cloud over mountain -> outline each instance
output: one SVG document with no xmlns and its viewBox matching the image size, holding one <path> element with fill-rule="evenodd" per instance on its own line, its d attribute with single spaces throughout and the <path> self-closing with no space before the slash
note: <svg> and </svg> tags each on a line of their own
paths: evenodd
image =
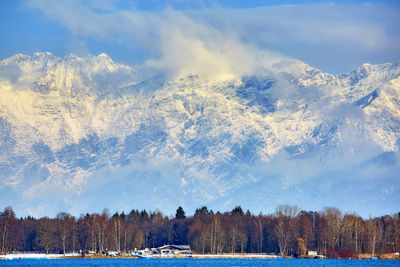
<svg viewBox="0 0 400 267">
<path fill-rule="evenodd" d="M 201 73 L 209 77 L 214 73 L 218 73 L 217 77 L 229 75 L 246 74 L 260 67 L 259 58 L 266 58 L 258 55 L 259 51 L 279 51 L 283 54 L 303 60 L 315 66 L 321 66 L 328 70 L 337 72 L 345 69 L 351 69 L 363 62 L 391 62 L 400 56 L 400 33 L 397 27 L 400 9 L 383 4 L 370 3 L 360 4 L 341 4 L 329 3 L 298 5 L 285 5 L 244 8 L 228 8 L 216 1 L 212 4 L 199 5 L 195 3 L 184 5 L 179 9 L 173 6 L 180 6 L 179 1 L 166 1 L 167 5 L 159 4 L 161 9 L 151 10 L 142 10 L 133 3 L 132 5 L 106 1 L 87 2 L 78 0 L 63 1 L 29 0 L 29 6 L 39 11 L 48 18 L 57 22 L 68 30 L 74 37 L 81 40 L 74 53 L 78 50 L 84 50 L 85 42 L 91 43 L 95 40 L 111 44 L 122 44 L 128 47 L 130 53 L 145 53 L 145 60 L 150 60 L 151 66 L 157 66 L 171 75 L 187 73 Z"/>
</svg>

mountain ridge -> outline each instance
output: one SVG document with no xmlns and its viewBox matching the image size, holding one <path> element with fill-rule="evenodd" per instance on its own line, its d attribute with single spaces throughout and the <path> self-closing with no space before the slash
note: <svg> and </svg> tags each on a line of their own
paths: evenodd
<svg viewBox="0 0 400 267">
<path fill-rule="evenodd" d="M 0 87 L 2 91 L 0 105 L 0 192 L 11 188 L 21 193 L 22 199 L 17 205 L 26 210 L 34 203 L 51 203 L 51 197 L 37 196 L 51 188 L 63 195 L 59 205 L 67 209 L 77 209 L 94 201 L 90 195 L 115 187 L 115 206 L 125 205 L 120 195 L 129 195 L 127 202 L 144 203 L 143 198 L 151 196 L 156 208 L 162 208 L 166 198 L 169 210 L 180 204 L 191 210 L 204 203 L 214 203 L 227 198 L 233 204 L 236 192 L 258 183 L 268 184 L 275 180 L 277 192 L 284 187 L 307 190 L 296 178 L 288 178 L 299 172 L 299 181 L 317 181 L 321 175 L 337 167 L 345 173 L 352 172 L 364 177 L 359 164 L 386 152 L 393 152 L 398 159 L 400 132 L 400 68 L 398 63 L 374 65 L 366 64 L 347 74 L 335 75 L 324 73 L 300 61 L 283 59 L 267 69 L 266 75 L 246 75 L 239 79 L 214 82 L 195 75 L 168 79 L 162 75 L 144 77 L 134 68 L 113 62 L 107 55 L 79 57 L 74 55 L 59 58 L 47 53 L 36 53 L 32 56 L 18 55 L 0 62 Z M 398 163 L 385 170 L 389 173 L 382 179 L 385 184 L 396 180 L 392 171 L 400 167 Z M 302 170 L 300 162 L 305 162 L 310 170 Z M 293 164 L 293 171 L 286 170 L 285 164 Z M 115 178 L 98 178 L 106 173 Z M 312 172 L 311 167 L 314 163 L 319 170 Z M 123 184 L 129 184 L 131 193 L 127 191 Z M 272 164 L 283 165 L 276 169 Z"/>
</svg>

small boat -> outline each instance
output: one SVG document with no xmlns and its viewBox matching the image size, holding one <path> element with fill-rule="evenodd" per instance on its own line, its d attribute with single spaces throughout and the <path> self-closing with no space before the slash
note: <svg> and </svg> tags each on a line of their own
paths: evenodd
<svg viewBox="0 0 400 267">
<path fill-rule="evenodd" d="M 146 254 L 138 256 L 141 258 L 148 258 L 146 259 L 151 258 L 153 257 L 153 256 L 149 254 Z"/>
<path fill-rule="evenodd" d="M 145 248 L 147 249 L 141 250 L 138 252 L 138 256 L 141 258 L 152 258 L 153 256 L 150 249 L 149 248 Z"/>
</svg>

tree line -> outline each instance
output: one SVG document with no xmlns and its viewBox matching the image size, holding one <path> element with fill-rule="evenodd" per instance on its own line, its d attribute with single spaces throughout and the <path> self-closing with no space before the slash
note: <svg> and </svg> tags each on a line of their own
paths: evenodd
<svg viewBox="0 0 400 267">
<path fill-rule="evenodd" d="M 7 207 L 0 214 L 0 253 L 4 254 L 14 251 L 38 251 L 48 253 L 61 253 L 81 251 L 93 251 L 100 253 L 109 250 L 127 252 L 136 248 L 157 247 L 166 244 L 189 244 L 196 253 L 270 253 L 293 256 L 303 256 L 310 250 L 316 251 L 320 254 L 335 256 L 354 255 L 361 253 L 380 254 L 398 252 L 400 248 L 400 212 L 397 214 L 365 219 L 355 214 L 343 214 L 338 208 L 324 208 L 321 212 L 299 210 L 296 206 L 279 205 L 275 213 L 267 215 L 244 212 L 240 206 L 235 207 L 232 211 L 223 213 L 214 212 L 206 207 L 197 208 L 193 216 L 187 217 L 182 207 L 177 208 L 175 217 L 164 216 L 160 211 L 133 210 L 128 214 L 118 212 L 112 215 L 106 209 L 102 213 L 83 214 L 78 218 L 62 211 L 54 218 L 43 217 L 38 219 L 33 217 L 17 218 L 12 208 Z"/>
</svg>

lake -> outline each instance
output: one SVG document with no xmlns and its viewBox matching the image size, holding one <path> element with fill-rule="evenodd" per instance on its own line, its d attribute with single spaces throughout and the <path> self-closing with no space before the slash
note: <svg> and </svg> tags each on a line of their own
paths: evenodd
<svg viewBox="0 0 400 267">
<path fill-rule="evenodd" d="M 160 267 L 164 266 L 169 267 L 176 266 L 180 267 L 189 266 L 236 266 L 240 267 L 245 266 L 260 266 L 283 267 L 291 266 L 318 267 L 329 267 L 350 266 L 354 267 L 377 266 L 400 266 L 400 260 L 331 260 L 327 259 L 323 260 L 301 259 L 21 259 L 19 260 L 0 260 L 0 266 L 155 266 Z"/>
</svg>

